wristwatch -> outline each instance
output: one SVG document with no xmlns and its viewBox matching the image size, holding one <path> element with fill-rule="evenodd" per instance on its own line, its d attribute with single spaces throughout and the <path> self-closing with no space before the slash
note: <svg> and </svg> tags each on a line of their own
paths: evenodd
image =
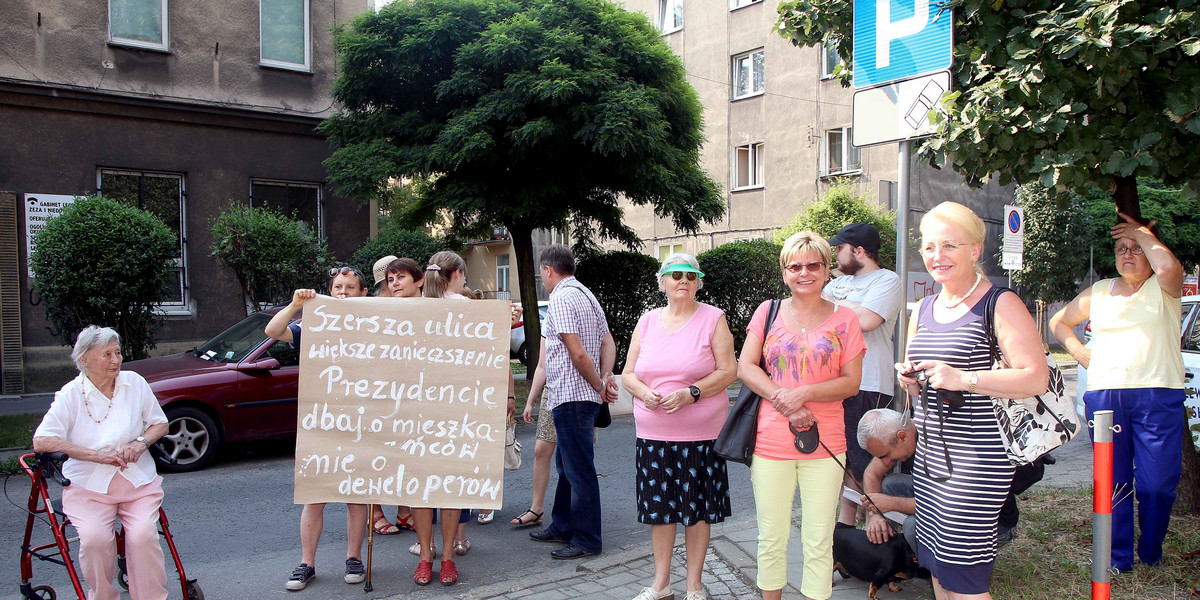
<svg viewBox="0 0 1200 600">
<path fill-rule="evenodd" d="M 693 385 L 689 387 L 689 391 L 692 397 L 693 401 L 698 401 L 701 395 L 701 391 L 699 387 Z"/>
<path fill-rule="evenodd" d="M 144 436 L 139 436 L 133 441 L 143 443 L 144 447 L 148 448 L 149 444 L 147 440 Z"/>
<path fill-rule="evenodd" d="M 975 394 L 977 386 L 979 381 L 979 377 L 978 373 L 972 372 L 969 379 L 969 388 L 968 393 Z"/>
</svg>

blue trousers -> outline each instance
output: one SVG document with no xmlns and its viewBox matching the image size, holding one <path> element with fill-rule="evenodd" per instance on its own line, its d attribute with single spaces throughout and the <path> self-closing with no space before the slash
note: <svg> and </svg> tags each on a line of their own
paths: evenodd
<svg viewBox="0 0 1200 600">
<path fill-rule="evenodd" d="M 552 512 L 552 522 L 546 531 L 585 550 L 597 554 L 602 551 L 601 530 L 601 507 L 599 487 L 594 462 L 594 427 L 600 404 L 589 401 L 565 402 L 552 410 L 557 438 L 555 461 L 558 477 Z"/>
<path fill-rule="evenodd" d="M 1091 421 L 1097 410 L 1113 410 L 1114 425 L 1121 429 L 1113 435 L 1113 475 L 1114 491 L 1112 515 L 1112 566 L 1122 570 L 1132 569 L 1134 556 L 1133 497 L 1137 499 L 1141 536 L 1137 544 L 1137 556 L 1147 565 L 1156 565 L 1162 559 L 1162 543 L 1166 533 L 1182 466 L 1182 438 L 1186 429 L 1183 405 L 1185 395 L 1182 389 L 1153 388 L 1086 391 L 1084 398 L 1087 419 Z"/>
</svg>

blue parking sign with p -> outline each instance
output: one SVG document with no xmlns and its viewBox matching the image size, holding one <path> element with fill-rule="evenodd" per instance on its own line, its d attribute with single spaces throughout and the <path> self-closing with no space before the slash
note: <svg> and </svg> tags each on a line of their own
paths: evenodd
<svg viewBox="0 0 1200 600">
<path fill-rule="evenodd" d="M 855 0 L 854 5 L 853 61 L 853 86 L 862 88 L 915 77 L 947 69 L 951 65 L 953 13 L 937 0 Z"/>
</svg>

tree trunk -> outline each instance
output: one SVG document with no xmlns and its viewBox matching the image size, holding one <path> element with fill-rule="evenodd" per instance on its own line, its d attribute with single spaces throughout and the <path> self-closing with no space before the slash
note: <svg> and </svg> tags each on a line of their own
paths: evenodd
<svg viewBox="0 0 1200 600">
<path fill-rule="evenodd" d="M 1198 453 L 1190 431 L 1185 428 L 1183 438 L 1183 454 L 1181 479 L 1176 491 L 1177 497 L 1174 510 L 1182 513 L 1193 514 L 1200 514 L 1200 453 Z M 1187 408 L 1182 416 L 1185 425 L 1187 422 Z"/>
<path fill-rule="evenodd" d="M 1113 199 L 1118 211 L 1127 215 L 1141 222 L 1140 204 L 1138 194 L 1136 176 L 1130 176 L 1118 176 L 1114 177 Z"/>
<path fill-rule="evenodd" d="M 541 330 L 536 290 L 535 275 L 538 270 L 533 253 L 532 228 L 510 224 L 506 224 L 510 234 L 514 248 L 518 273 L 518 283 L 523 311 L 525 338 L 528 350 L 528 366 L 527 377 L 531 380 L 540 354 Z"/>
</svg>

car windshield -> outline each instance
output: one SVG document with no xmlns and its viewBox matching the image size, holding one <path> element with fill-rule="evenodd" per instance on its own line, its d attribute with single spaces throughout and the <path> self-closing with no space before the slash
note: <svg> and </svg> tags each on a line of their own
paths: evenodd
<svg viewBox="0 0 1200 600">
<path fill-rule="evenodd" d="M 264 313 L 256 313 L 233 325 L 193 351 L 196 356 L 204 359 L 222 363 L 231 362 L 239 362 L 250 352 L 261 344 L 267 337 L 263 330 L 272 316 Z"/>
</svg>

